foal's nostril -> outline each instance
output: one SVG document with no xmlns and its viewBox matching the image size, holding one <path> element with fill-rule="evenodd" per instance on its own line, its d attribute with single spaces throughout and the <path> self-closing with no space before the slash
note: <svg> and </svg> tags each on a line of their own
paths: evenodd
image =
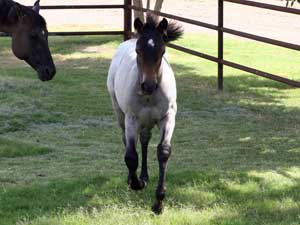
<svg viewBox="0 0 300 225">
<path fill-rule="evenodd" d="M 155 89 L 156 89 L 156 85 L 152 85 L 147 83 L 148 82 L 145 82 L 141 84 L 141 87 L 142 91 L 148 94 L 152 94 Z"/>
<path fill-rule="evenodd" d="M 141 85 L 141 89 L 144 91 L 146 91 L 147 87 L 147 84 L 146 83 L 142 83 Z"/>
</svg>

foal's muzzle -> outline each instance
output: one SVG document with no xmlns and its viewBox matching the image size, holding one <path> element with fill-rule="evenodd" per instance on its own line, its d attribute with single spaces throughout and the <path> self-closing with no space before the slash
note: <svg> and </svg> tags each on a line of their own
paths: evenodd
<svg viewBox="0 0 300 225">
<path fill-rule="evenodd" d="M 154 82 L 143 82 L 141 85 L 142 92 L 147 95 L 151 95 L 158 87 L 158 84 Z"/>
</svg>

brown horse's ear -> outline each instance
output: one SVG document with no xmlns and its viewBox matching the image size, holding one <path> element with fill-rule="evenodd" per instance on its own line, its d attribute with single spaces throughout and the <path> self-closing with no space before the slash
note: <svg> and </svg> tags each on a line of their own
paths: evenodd
<svg viewBox="0 0 300 225">
<path fill-rule="evenodd" d="M 141 22 L 140 18 L 137 17 L 134 22 L 134 27 L 137 32 L 138 32 L 139 34 L 142 29 L 144 25 L 142 21 Z"/>
<path fill-rule="evenodd" d="M 157 28 L 161 33 L 166 34 L 168 26 L 168 22 L 166 18 L 163 18 L 163 19 L 159 24 Z"/>
<path fill-rule="evenodd" d="M 23 16 L 24 15 L 21 7 L 17 2 L 14 6 L 13 5 L 9 11 L 8 16 L 8 21 L 13 24 L 17 23 Z"/>
<path fill-rule="evenodd" d="M 40 9 L 40 0 L 37 0 L 34 4 L 35 5 L 31 8 L 36 12 L 39 13 Z"/>
</svg>

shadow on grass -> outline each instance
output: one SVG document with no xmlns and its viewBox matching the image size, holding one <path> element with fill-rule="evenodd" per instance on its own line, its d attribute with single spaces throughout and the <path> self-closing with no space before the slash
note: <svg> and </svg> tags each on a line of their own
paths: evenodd
<svg viewBox="0 0 300 225">
<path fill-rule="evenodd" d="M 51 49 L 52 54 L 71 54 L 82 50 L 84 47 L 89 46 L 97 46 L 104 45 L 110 43 L 120 43 L 122 39 L 122 36 L 103 36 L 99 38 L 99 36 L 93 36 L 95 37 L 87 36 L 81 36 L 80 38 L 76 37 L 53 37 L 49 40 L 49 44 Z M 67 45 L 64 43 L 68 43 Z"/>
<path fill-rule="evenodd" d="M 299 205 L 300 195 L 299 190 L 300 182 L 294 182 L 278 188 L 265 181 L 268 175 L 263 173 L 266 177 L 257 177 L 248 173 L 224 173 L 224 171 L 207 172 L 185 171 L 179 172 L 169 172 L 168 179 L 168 189 L 166 203 L 166 207 L 178 212 L 183 208 L 193 209 L 194 213 L 205 214 L 210 208 L 208 223 L 203 224 L 288 224 L 299 219 Z M 118 209 L 135 209 L 143 217 L 141 209 L 150 211 L 150 207 L 153 202 L 153 193 L 157 176 L 144 191 L 138 192 L 128 190 L 124 179 L 106 176 L 98 176 L 96 177 L 87 177 L 69 181 L 54 181 L 44 185 L 34 184 L 30 186 L 2 189 L 0 193 L 0 208 L 1 224 L 9 225 L 21 220 L 35 220 L 42 217 L 49 218 L 75 213 L 82 207 L 89 213 L 96 209 L 100 212 L 106 209 L 112 208 L 111 215 L 118 214 Z M 235 212 L 233 216 L 225 213 L 231 210 Z"/>
<path fill-rule="evenodd" d="M 114 43 L 112 42 L 118 43 L 122 40 L 122 36 L 104 36 L 100 37 L 82 36 L 80 38 L 76 37 L 50 37 L 49 40 L 49 46 L 51 49 L 51 53 L 54 54 L 71 54 L 80 51 L 85 46 L 100 45 L 104 45 L 110 43 Z M 1 44 L 0 45 L 0 52 L 7 51 L 11 51 L 11 38 L 9 37 L 0 37 Z"/>
<path fill-rule="evenodd" d="M 40 124 L 62 123 L 67 120 L 89 114 L 102 115 L 111 115 L 112 111 L 106 87 L 106 80 L 108 68 L 110 60 L 106 58 L 82 58 L 78 59 L 68 59 L 63 61 L 57 68 L 58 72 L 53 80 L 46 83 L 39 81 L 31 68 L 22 69 L 16 68 L 7 68 L 0 79 L 0 98 L 1 102 L 0 115 L 0 134 L 22 131 L 27 129 L 31 125 L 36 124 Z"/>
</svg>

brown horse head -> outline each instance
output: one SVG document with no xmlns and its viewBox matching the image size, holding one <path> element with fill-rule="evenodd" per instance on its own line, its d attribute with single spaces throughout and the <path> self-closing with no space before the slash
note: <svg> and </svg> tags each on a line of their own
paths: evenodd
<svg viewBox="0 0 300 225">
<path fill-rule="evenodd" d="M 15 56 L 22 60 L 25 60 L 31 67 L 37 71 L 40 80 L 47 81 L 52 79 L 56 72 L 55 66 L 49 49 L 48 42 L 48 33 L 46 23 L 43 17 L 39 13 L 40 6 L 38 0 L 33 7 L 29 7 L 23 6 L 17 3 L 10 9 L 8 16 L 10 24 L 15 28 L 11 31 L 12 41 L 12 49 Z"/>
<path fill-rule="evenodd" d="M 139 68 L 140 74 L 140 81 L 141 89 L 144 94 L 152 94 L 157 88 L 162 75 L 161 66 L 162 59 L 165 52 L 165 48 L 167 43 L 175 40 L 181 37 L 183 33 L 182 27 L 176 23 L 172 22 L 170 23 L 164 18 L 159 22 L 157 17 L 148 13 L 147 19 L 144 25 L 138 17 L 134 22 L 134 26 L 137 32 L 138 36 L 137 45 L 136 43 L 137 63 Z"/>
</svg>

